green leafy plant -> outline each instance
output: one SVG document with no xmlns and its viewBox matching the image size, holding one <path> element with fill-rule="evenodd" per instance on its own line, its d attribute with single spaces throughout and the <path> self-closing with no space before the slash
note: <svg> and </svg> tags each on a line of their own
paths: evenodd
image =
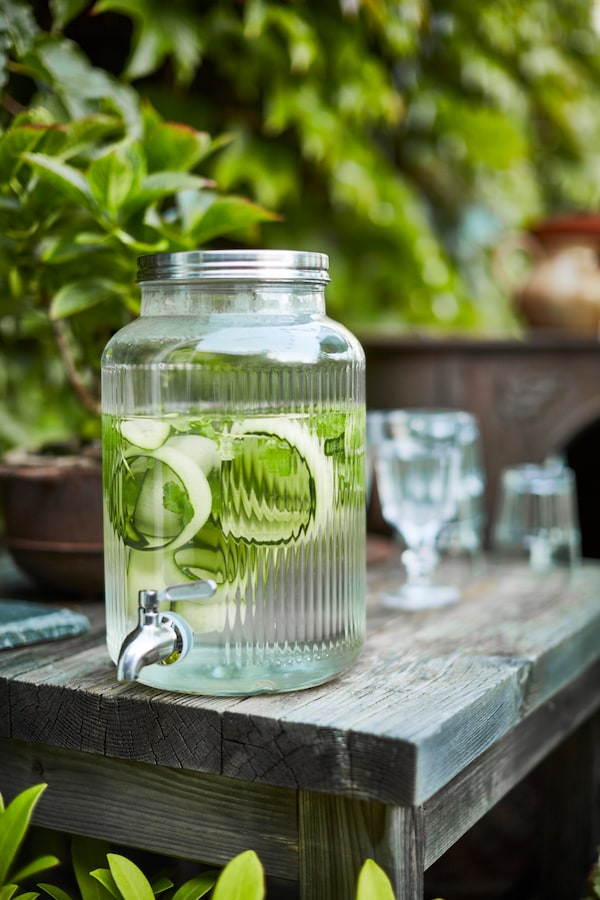
<svg viewBox="0 0 600 900">
<path fill-rule="evenodd" d="M 598 210 L 600 199 L 596 148 L 600 137 L 600 37 L 593 0 L 535 0 L 522 4 L 501 0 L 473 1 L 309 0 L 298 4 L 280 0 L 209 0 L 199 6 L 177 1 L 165 8 L 161 0 L 97 0 L 93 6 L 96 26 L 119 31 L 130 53 L 113 57 L 115 70 L 162 106 L 175 103 L 186 122 L 200 116 L 212 129 L 233 131 L 239 136 L 214 160 L 213 171 L 226 189 L 245 189 L 285 217 L 281 227 L 265 233 L 268 240 L 329 251 L 333 276 L 328 292 L 329 310 L 356 330 L 426 327 L 512 332 L 517 325 L 489 267 L 490 253 L 500 235 L 560 209 Z M 82 41 L 92 41 L 80 18 L 73 25 Z"/>
<path fill-rule="evenodd" d="M 28 891 L 19 894 L 19 884 L 58 864 L 59 860 L 53 855 L 41 855 L 21 865 L 17 859 L 28 829 L 33 811 L 47 785 L 41 784 L 27 789 L 15 797 L 5 809 L 1 794 L 0 797 L 0 900 L 35 900 L 39 893 Z"/>
<path fill-rule="evenodd" d="M 7 0 L 0 15 L 0 86 L 3 92 L 0 119 L 0 328 L 4 349 L 0 393 L 7 399 L 0 413 L 0 443 L 18 443 L 34 428 L 34 436 L 66 437 L 74 431 L 90 437 L 98 433 L 99 367 L 102 348 L 112 333 L 137 313 L 136 264 L 139 254 L 194 249 L 229 235 L 244 240 L 260 222 L 272 220 L 274 215 L 242 196 L 220 193 L 214 181 L 199 171 L 209 158 L 228 142 L 227 136 L 212 137 L 204 131 L 164 118 L 132 88 L 91 64 L 76 44 L 54 28 L 46 31 L 37 24 L 30 5 L 20 0 Z"/>
<path fill-rule="evenodd" d="M 138 900 L 152 900 L 159 896 L 165 900 L 195 900 L 210 895 L 211 900 L 262 900 L 266 897 L 264 872 L 261 862 L 254 851 L 246 851 L 233 858 L 219 873 L 211 870 L 195 876 L 178 887 L 174 885 L 170 877 L 163 875 L 152 882 L 135 863 L 121 854 L 106 852 L 105 857 L 109 867 L 99 867 L 85 874 L 81 864 L 81 843 L 74 842 L 73 858 L 82 900 L 130 900 L 134 897 Z M 357 883 L 356 900 L 394 900 L 394 894 L 389 880 L 383 871 L 373 860 L 367 859 L 361 869 Z M 70 894 L 58 887 L 43 883 L 38 886 L 55 900 L 75 900 Z M 100 848 L 105 849 L 101 843 L 87 840 L 84 844 L 88 852 L 96 853 Z"/>
<path fill-rule="evenodd" d="M 210 895 L 211 900 L 265 900 L 265 874 L 257 854 L 250 850 L 241 853 L 232 859 L 221 871 L 210 869 L 199 873 L 177 887 L 166 873 L 150 879 L 136 863 L 120 853 L 111 852 L 108 842 L 75 835 L 72 840 L 72 860 L 73 874 L 79 893 L 78 900 L 152 900 L 159 896 L 164 900 L 199 900 Z M 34 900 L 41 895 L 33 890 L 18 894 L 18 882 L 32 879 L 41 872 L 59 864 L 57 856 L 43 855 L 17 868 L 17 858 L 28 830 L 35 805 L 48 785 L 40 784 L 24 790 L 4 809 L 0 794 L 0 900 Z M 355 900 L 394 900 L 391 884 L 384 872 L 373 860 L 366 859 L 359 874 Z M 38 884 L 39 889 L 55 900 L 77 900 L 70 892 L 62 887 L 43 882 Z"/>
<path fill-rule="evenodd" d="M 87 838 L 73 837 L 72 842 L 72 858 L 73 868 L 81 900 L 129 900 L 134 897 L 138 900 L 151 900 L 159 895 L 165 900 L 196 900 L 209 894 L 215 885 L 219 873 L 213 869 L 196 875 L 176 888 L 170 875 L 162 874 L 150 880 L 138 865 L 124 855 L 112 852 L 105 842 Z M 61 887 L 41 882 L 38 887 L 55 900 L 74 900 L 73 895 Z"/>
<path fill-rule="evenodd" d="M 379 866 L 371 859 L 367 859 L 364 863 L 359 874 L 357 886 L 356 900 L 394 900 L 394 896 L 390 881 L 387 876 Z"/>
</svg>

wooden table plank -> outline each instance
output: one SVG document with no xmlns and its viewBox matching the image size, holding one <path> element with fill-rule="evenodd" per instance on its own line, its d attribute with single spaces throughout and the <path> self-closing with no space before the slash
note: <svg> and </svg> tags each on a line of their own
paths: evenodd
<svg viewBox="0 0 600 900">
<path fill-rule="evenodd" d="M 296 881 L 299 874 L 297 808 L 297 797 L 295 792 L 209 775 L 59 749 L 0 739 L 0 771 L 10 773 L 10 779 L 2 785 L 3 798 L 8 802 L 20 791 L 34 783 L 46 782 L 48 786 L 37 806 L 34 821 L 38 825 L 103 839 L 164 854 L 223 866 L 237 853 L 254 848 L 269 874 Z"/>
<path fill-rule="evenodd" d="M 424 822 L 421 808 L 393 807 L 382 804 L 340 797 L 300 792 L 299 803 L 300 825 L 300 840 L 301 900 L 354 898 L 359 871 L 365 859 L 374 859 L 389 875 L 397 900 L 422 900 L 424 864 Z"/>
<path fill-rule="evenodd" d="M 430 866 L 491 808 L 528 774 L 566 738 L 600 709 L 600 660 L 523 720 L 500 740 L 475 760 L 424 804 L 427 839 L 424 859 L 426 868 Z M 595 799 L 590 796 L 590 804 Z"/>
<path fill-rule="evenodd" d="M 397 564 L 377 566 L 369 571 L 368 635 L 364 651 L 353 669 L 333 683 L 287 695 L 224 698 L 174 694 L 134 684 L 119 684 L 105 647 L 102 606 L 90 605 L 91 634 L 0 654 L 0 789 L 8 795 L 46 776 L 51 786 L 38 813 L 43 823 L 218 864 L 251 845 L 259 853 L 269 873 L 300 880 L 302 899 L 352 900 L 359 866 L 367 855 L 385 866 L 400 900 L 415 900 L 423 894 L 423 870 L 578 726 L 596 713 L 600 698 L 600 563 L 585 564 L 574 574 L 559 568 L 541 578 L 519 566 L 449 567 L 445 575 L 463 584 L 463 596 L 456 606 L 413 614 L 382 609 L 377 593 L 402 578 Z M 598 738 L 585 744 L 590 771 Z M 166 803 L 167 820 L 160 815 L 171 784 L 174 792 Z M 574 779 L 579 795 L 587 779 Z M 576 809 L 588 809 L 581 795 Z"/>
<path fill-rule="evenodd" d="M 571 576 L 559 568 L 544 578 L 533 577 L 527 568 L 489 567 L 475 579 L 459 571 L 465 583 L 464 596 L 456 606 L 416 614 L 391 612 L 378 607 L 377 591 L 400 576 L 394 565 L 371 572 L 368 605 L 368 637 L 362 656 L 352 670 L 332 684 L 290 694 L 241 698 L 212 698 L 170 694 L 137 685 L 118 685 L 100 631 L 91 646 L 72 638 L 60 657 L 50 645 L 32 649 L 26 666 L 20 651 L 8 651 L 0 660 L 0 702 L 2 734 L 23 740 L 224 775 L 248 781 L 394 803 L 417 804 L 432 796 L 540 704 L 585 669 L 600 653 L 600 565 L 589 563 Z"/>
</svg>

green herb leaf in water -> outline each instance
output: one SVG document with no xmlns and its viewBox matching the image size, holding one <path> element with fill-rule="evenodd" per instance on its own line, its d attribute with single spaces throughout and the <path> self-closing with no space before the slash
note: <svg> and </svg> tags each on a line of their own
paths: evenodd
<svg viewBox="0 0 600 900">
<path fill-rule="evenodd" d="M 342 433 L 336 437 L 327 439 L 324 441 L 324 452 L 326 456 L 332 456 L 337 455 L 343 457 L 345 454 L 345 445 L 344 434 Z"/>
<path fill-rule="evenodd" d="M 163 505 L 164 509 L 180 516 L 184 526 L 191 521 L 194 511 L 186 492 L 174 481 L 169 481 L 164 484 L 163 491 Z"/>
<path fill-rule="evenodd" d="M 287 441 L 281 441 L 275 438 L 271 438 L 267 440 L 265 446 L 258 446 L 258 458 L 272 475 L 289 476 L 292 474 L 292 463 L 294 450 Z"/>
</svg>

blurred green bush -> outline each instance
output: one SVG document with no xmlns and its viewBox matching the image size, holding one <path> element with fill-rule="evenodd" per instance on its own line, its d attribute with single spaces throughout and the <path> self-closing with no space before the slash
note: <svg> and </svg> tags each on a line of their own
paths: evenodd
<svg viewBox="0 0 600 900">
<path fill-rule="evenodd" d="M 425 327 L 505 333 L 516 329 L 507 299 L 490 274 L 490 252 L 502 234 L 560 209 L 597 209 L 600 199 L 600 39 L 595 0 L 399 0 L 170 0 L 98 0 L 84 26 L 81 15 L 73 27 L 92 55 L 101 42 L 105 55 L 112 36 L 118 48 L 108 63 L 150 97 L 160 111 L 215 133 L 230 132 L 235 138 L 213 164 L 215 177 L 225 190 L 244 191 L 285 217 L 261 232 L 262 244 L 318 249 L 330 253 L 333 277 L 328 293 L 328 310 L 351 327 L 364 331 Z M 56 0 L 55 6 L 70 10 L 87 4 Z"/>
<path fill-rule="evenodd" d="M 500 236 L 561 209 L 596 210 L 600 199 L 600 18 L 595 0 L 429 0 L 24 0 L 0 0 L 1 139 L 16 116 L 14 101 L 27 76 L 37 78 L 35 101 L 73 121 L 105 103 L 137 106 L 147 98 L 160 116 L 217 136 L 219 151 L 203 162 L 202 175 L 214 179 L 220 192 L 249 197 L 281 216 L 241 233 L 223 234 L 210 242 L 217 247 L 239 243 L 324 251 L 330 255 L 332 278 L 327 294 L 328 312 L 360 334 L 414 330 L 500 335 L 520 332 L 508 299 L 494 279 L 489 261 Z M 0 379 L 0 448 L 84 430 L 90 425 L 70 387 L 48 323 L 36 310 L 15 328 L 15 308 L 23 304 L 19 280 L 0 272 L 3 311 L 0 331 L 6 352 Z M 71 334 L 87 352 L 87 369 L 98 369 L 95 348 L 108 328 L 105 303 L 72 319 Z M 18 60 L 31 44 L 39 68 Z M 13 185 L 7 184 L 3 210 L 10 217 Z M 99 325 L 93 344 L 86 340 L 96 316 Z"/>
</svg>

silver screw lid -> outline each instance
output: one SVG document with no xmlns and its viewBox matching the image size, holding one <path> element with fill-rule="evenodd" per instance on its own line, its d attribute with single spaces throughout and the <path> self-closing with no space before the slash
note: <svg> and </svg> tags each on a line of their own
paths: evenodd
<svg viewBox="0 0 600 900">
<path fill-rule="evenodd" d="M 298 282 L 324 284 L 329 281 L 328 269 L 329 261 L 327 254 L 303 251 L 242 249 L 238 250 L 201 250 L 152 254 L 138 257 L 138 283 L 168 280 L 234 280 L 288 282 Z"/>
</svg>

